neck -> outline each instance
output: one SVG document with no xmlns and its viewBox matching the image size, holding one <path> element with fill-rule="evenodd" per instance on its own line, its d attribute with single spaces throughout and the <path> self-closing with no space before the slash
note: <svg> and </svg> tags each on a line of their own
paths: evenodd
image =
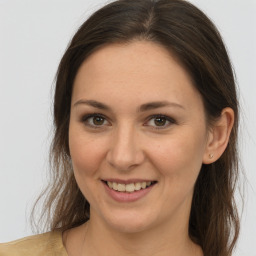
<svg viewBox="0 0 256 256">
<path fill-rule="evenodd" d="M 200 247 L 193 243 L 190 239 L 188 233 L 188 223 L 182 227 L 174 224 L 176 223 L 166 223 L 166 222 L 151 229 L 134 233 L 126 233 L 111 229 L 104 223 L 102 223 L 100 219 L 92 218 L 85 226 L 86 232 L 85 238 L 82 248 L 83 256 L 94 256 L 99 255 L 103 256 L 108 255 L 110 251 L 112 255 L 122 255 L 145 256 L 173 256 L 171 255 L 180 256 L 199 256 L 203 255 Z"/>
</svg>

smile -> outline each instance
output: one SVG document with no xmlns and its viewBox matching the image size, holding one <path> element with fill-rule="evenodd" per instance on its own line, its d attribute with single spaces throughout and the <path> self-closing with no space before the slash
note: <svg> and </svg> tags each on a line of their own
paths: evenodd
<svg viewBox="0 0 256 256">
<path fill-rule="evenodd" d="M 108 186 L 110 188 L 116 191 L 121 192 L 133 193 L 133 192 L 141 190 L 153 185 L 154 184 L 157 182 L 153 181 L 148 181 L 138 182 L 126 184 L 114 182 L 108 181 L 104 181 Z"/>
<path fill-rule="evenodd" d="M 106 193 L 109 196 L 114 200 L 121 203 L 128 203 L 136 201 L 145 197 L 154 188 L 157 181 L 141 180 L 120 180 L 117 179 L 113 180 L 101 180 L 104 185 Z"/>
</svg>

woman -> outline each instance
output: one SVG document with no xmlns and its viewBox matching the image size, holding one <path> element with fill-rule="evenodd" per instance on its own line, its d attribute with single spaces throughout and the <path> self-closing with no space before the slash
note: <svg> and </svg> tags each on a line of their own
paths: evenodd
<svg viewBox="0 0 256 256">
<path fill-rule="evenodd" d="M 227 256 L 231 254 L 239 233 L 239 224 L 234 197 L 234 192 L 238 171 L 237 148 L 238 105 L 232 68 L 224 45 L 216 28 L 204 14 L 190 3 L 180 0 L 119 0 L 105 6 L 90 17 L 80 28 L 73 38 L 60 63 L 57 75 L 54 105 L 55 134 L 51 151 L 53 178 L 42 217 L 46 220 L 46 228 L 51 232 L 0 245 L 0 255 L 148 255 Z"/>
</svg>

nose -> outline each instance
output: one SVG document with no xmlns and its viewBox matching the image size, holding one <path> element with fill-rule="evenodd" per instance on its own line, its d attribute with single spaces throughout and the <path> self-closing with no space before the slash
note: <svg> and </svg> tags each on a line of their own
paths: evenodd
<svg viewBox="0 0 256 256">
<path fill-rule="evenodd" d="M 143 151 L 141 147 L 143 145 L 139 145 L 138 132 L 136 129 L 126 124 L 124 124 L 121 128 L 121 126 L 114 131 L 113 132 L 113 136 L 110 138 L 112 139 L 110 145 L 106 158 L 109 164 L 113 167 L 119 171 L 128 171 L 141 164 L 144 160 L 144 155 Z"/>
</svg>

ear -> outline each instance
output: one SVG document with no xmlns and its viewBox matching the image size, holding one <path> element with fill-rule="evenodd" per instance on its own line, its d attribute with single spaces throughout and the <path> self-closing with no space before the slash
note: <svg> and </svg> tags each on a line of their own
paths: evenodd
<svg viewBox="0 0 256 256">
<path fill-rule="evenodd" d="M 228 107 L 223 109 L 220 117 L 215 122 L 212 126 L 209 132 L 206 146 L 203 158 L 203 163 L 206 164 L 210 164 L 218 160 L 221 156 L 227 147 L 230 135 L 234 122 L 234 110 Z"/>
</svg>

